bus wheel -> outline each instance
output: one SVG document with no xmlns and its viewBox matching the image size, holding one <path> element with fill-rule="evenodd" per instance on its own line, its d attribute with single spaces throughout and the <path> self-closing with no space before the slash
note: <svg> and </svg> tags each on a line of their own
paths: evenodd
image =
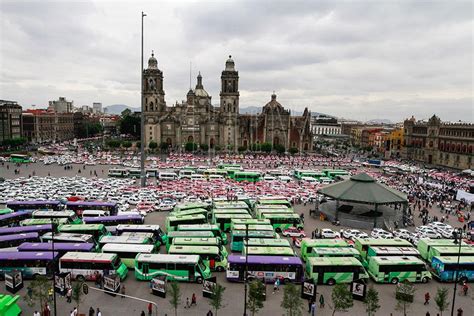
<svg viewBox="0 0 474 316">
<path fill-rule="evenodd" d="M 330 278 L 327 282 L 327 284 L 331 286 L 335 284 L 336 283 L 334 279 Z"/>
<path fill-rule="evenodd" d="M 196 281 L 198 284 L 202 284 L 203 282 L 203 281 L 202 277 L 198 277 L 197 279 L 196 277 Z"/>
<path fill-rule="evenodd" d="M 282 232 L 281 229 L 282 228 L 277 228 L 276 227 L 275 232 L 280 233 Z"/>
<path fill-rule="evenodd" d="M 37 274 L 34 274 L 32 278 L 34 279 L 32 280 L 37 280 L 40 276 L 40 275 L 36 273 Z"/>
<path fill-rule="evenodd" d="M 399 282 L 398 278 L 393 278 L 391 281 L 392 284 L 398 284 Z"/>
<path fill-rule="evenodd" d="M 85 280 L 85 277 L 81 275 L 77 275 L 79 276 L 76 276 L 76 280 L 82 282 L 86 281 Z"/>
<path fill-rule="evenodd" d="M 217 272 L 223 272 L 224 270 L 225 269 L 221 266 L 218 266 L 216 269 Z"/>
<path fill-rule="evenodd" d="M 423 277 L 422 282 L 423 283 L 428 283 L 429 279 L 428 277 Z"/>
<path fill-rule="evenodd" d="M 285 278 L 283 282 L 285 284 L 289 284 L 290 283 L 290 279 L 286 278 Z"/>
</svg>

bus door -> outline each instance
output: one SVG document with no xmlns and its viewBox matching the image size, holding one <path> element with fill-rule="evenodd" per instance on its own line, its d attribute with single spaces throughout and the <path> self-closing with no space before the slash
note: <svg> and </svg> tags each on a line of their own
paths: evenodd
<svg viewBox="0 0 474 316">
<path fill-rule="evenodd" d="M 421 265 L 420 267 L 415 267 L 416 271 L 416 282 L 421 282 L 422 274 L 421 275 L 422 269 Z"/>
<path fill-rule="evenodd" d="M 353 277 L 353 281 L 356 280 L 360 279 L 359 278 L 360 271 L 359 267 L 355 267 L 354 270 Z"/>
<path fill-rule="evenodd" d="M 195 271 L 196 267 L 192 265 L 188 265 L 188 281 L 190 282 L 194 282 L 195 278 Z"/>
<path fill-rule="evenodd" d="M 146 263 L 142 263 L 142 270 L 143 274 L 145 277 L 148 276 L 149 272 L 149 264 L 145 262 Z"/>
<path fill-rule="evenodd" d="M 325 284 L 324 279 L 324 269 L 319 269 L 319 271 L 317 271 L 317 283 L 320 284 Z"/>
<path fill-rule="evenodd" d="M 389 283 L 390 281 L 390 273 L 389 271 L 385 271 L 384 274 L 384 282 Z M 379 268 L 380 270 L 380 267 Z"/>
</svg>

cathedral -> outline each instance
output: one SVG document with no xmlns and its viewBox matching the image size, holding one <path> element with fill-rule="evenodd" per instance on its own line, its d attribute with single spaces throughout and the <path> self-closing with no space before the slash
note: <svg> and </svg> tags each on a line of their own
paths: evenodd
<svg viewBox="0 0 474 316">
<path fill-rule="evenodd" d="M 284 146 L 286 150 L 294 147 L 299 151 L 309 151 L 312 147 L 312 135 L 310 127 L 311 114 L 306 107 L 302 116 L 294 116 L 279 103 L 275 94 L 271 94 L 271 99 L 262 109 L 262 113 L 254 115 L 239 114 L 239 74 L 230 55 L 221 74 L 221 83 L 220 102 L 219 106 L 212 105 L 210 96 L 204 88 L 201 73 L 197 77 L 197 83 L 194 90 L 190 89 L 186 96 L 186 100 L 173 106 L 166 105 L 163 81 L 163 73 L 158 67 L 157 59 L 152 54 L 148 61 L 148 68 L 143 71 L 143 89 L 142 93 L 145 118 L 145 142 L 146 146 L 153 141 L 159 144 L 166 143 L 171 148 L 181 149 L 186 143 L 206 144 L 211 149 L 224 149 L 235 151 L 240 147 L 248 148 L 254 144 L 269 143 L 273 146 Z"/>
</svg>

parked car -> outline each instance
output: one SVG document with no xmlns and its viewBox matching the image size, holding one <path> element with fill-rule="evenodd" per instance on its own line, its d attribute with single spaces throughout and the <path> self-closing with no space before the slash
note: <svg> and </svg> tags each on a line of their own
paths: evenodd
<svg viewBox="0 0 474 316">
<path fill-rule="evenodd" d="M 304 231 L 299 229 L 295 227 L 290 227 L 282 232 L 282 235 L 286 237 L 297 237 L 302 238 L 306 237 L 306 235 Z"/>
</svg>

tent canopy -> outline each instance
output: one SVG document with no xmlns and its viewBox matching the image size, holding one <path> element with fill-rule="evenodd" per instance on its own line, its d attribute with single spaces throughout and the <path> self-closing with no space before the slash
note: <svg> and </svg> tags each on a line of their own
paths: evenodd
<svg viewBox="0 0 474 316">
<path fill-rule="evenodd" d="M 379 183 L 376 180 L 365 173 L 361 173 L 353 176 L 349 179 L 344 181 L 332 184 L 318 190 L 318 193 L 337 200 L 356 203 L 373 204 L 383 204 L 406 203 L 408 202 L 406 194 Z"/>
</svg>

